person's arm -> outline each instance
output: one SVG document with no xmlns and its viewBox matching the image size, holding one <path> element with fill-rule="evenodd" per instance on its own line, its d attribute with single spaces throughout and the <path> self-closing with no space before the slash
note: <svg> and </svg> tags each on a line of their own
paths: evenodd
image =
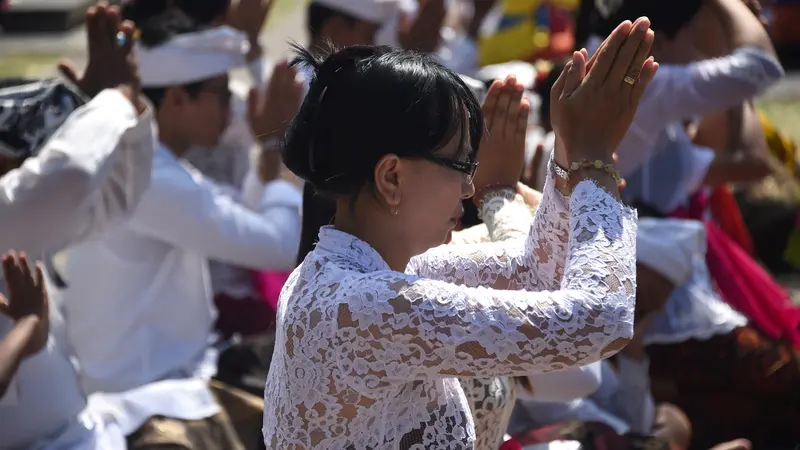
<svg viewBox="0 0 800 450">
<path fill-rule="evenodd" d="M 532 392 L 521 389 L 517 390 L 519 398 L 543 402 L 567 402 L 586 397 L 597 391 L 601 384 L 602 378 L 601 373 L 601 362 L 596 362 L 588 365 L 558 372 L 531 375 L 527 377 L 532 388 Z"/>
<path fill-rule="evenodd" d="M 619 388 L 617 392 L 610 397 L 611 403 L 608 407 L 610 412 L 626 421 L 630 427 L 630 431 L 643 435 L 650 435 L 655 421 L 655 403 L 650 390 L 649 361 L 645 355 L 638 358 L 634 358 L 620 352 L 616 357 Z"/>
<path fill-rule="evenodd" d="M 552 168 L 548 174 L 541 202 L 531 222 L 529 209 L 512 191 L 487 194 L 480 213 L 493 241 L 504 241 L 479 244 L 437 247 L 411 260 L 407 272 L 428 278 L 473 286 L 478 285 L 503 289 L 509 288 L 533 291 L 558 289 L 562 280 L 567 254 L 570 225 L 570 199 L 556 191 Z M 504 229 L 521 227 L 519 220 L 527 220 L 529 225 L 526 239 L 523 232 L 520 239 L 496 238 L 497 233 L 507 233 Z"/>
<path fill-rule="evenodd" d="M 751 47 L 759 49 L 771 56 L 777 58 L 774 47 L 766 29 L 759 19 L 742 0 L 704 0 L 704 6 L 710 8 L 715 15 L 725 35 L 726 40 L 732 48 Z"/>
<path fill-rule="evenodd" d="M 151 125 L 152 116 L 149 108 L 140 115 L 125 96 L 118 90 L 110 89 L 103 92 L 72 115 L 52 137 L 37 156 L 29 159 L 19 168 L 11 171 L 0 179 L 0 226 L 4 231 L 0 236 L 0 249 L 22 248 L 33 254 L 51 253 L 61 250 L 66 246 L 100 232 L 117 223 L 134 210 L 141 195 L 149 184 L 154 142 Z"/>
<path fill-rule="evenodd" d="M 384 383 L 451 376 L 478 377 L 527 375 L 585 365 L 613 355 L 628 343 L 633 333 L 636 219 L 634 211 L 625 207 L 591 180 L 579 182 L 571 196 L 568 223 L 564 233 L 569 240 L 561 290 L 534 292 L 519 290 L 533 274 L 523 270 L 513 278 L 507 261 L 494 263 L 495 254 L 472 253 L 474 259 L 461 258 L 448 263 L 452 272 L 462 274 L 457 284 L 431 280 L 411 275 L 387 272 L 342 281 L 336 289 L 341 292 L 371 292 L 375 294 L 354 296 L 338 304 L 338 329 L 333 353 L 339 356 L 344 378 L 358 379 L 371 383 Z M 489 289 L 484 286 L 507 275 L 506 290 Z M 369 347 L 371 352 L 363 353 L 360 349 Z"/>
<path fill-rule="evenodd" d="M 256 212 L 248 209 L 220 191 L 198 173 L 191 174 L 171 166 L 158 167 L 158 163 L 154 171 L 151 187 L 144 195 L 131 224 L 133 229 L 181 248 L 189 249 L 205 255 L 210 259 L 253 269 L 272 270 L 286 270 L 294 267 L 300 232 L 300 210 L 302 195 L 291 183 L 281 180 L 271 182 L 265 187 L 263 197 Z"/>
<path fill-rule="evenodd" d="M 763 129 L 759 118 L 751 102 L 747 102 L 722 114 L 714 115 L 703 120 L 693 140 L 696 144 L 713 148 L 716 152 L 704 180 L 704 185 L 715 186 L 730 183 L 755 182 L 762 179 L 770 174 L 772 170 L 769 160 L 769 151 Z"/>
</svg>

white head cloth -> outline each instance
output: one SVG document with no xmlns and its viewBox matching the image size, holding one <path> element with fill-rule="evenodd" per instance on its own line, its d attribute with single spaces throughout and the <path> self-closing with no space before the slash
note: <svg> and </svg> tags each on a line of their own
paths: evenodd
<svg viewBox="0 0 800 450">
<path fill-rule="evenodd" d="M 311 0 L 315 3 L 346 14 L 366 22 L 379 25 L 387 24 L 391 20 L 397 18 L 401 8 L 401 4 L 400 0 Z"/>
<path fill-rule="evenodd" d="M 179 35 L 161 45 L 149 49 L 139 43 L 135 44 L 140 71 L 142 87 L 149 88 L 183 85 L 222 75 L 245 64 L 245 56 L 249 50 L 249 42 L 244 34 L 232 28 L 224 26 L 193 33 Z"/>
<path fill-rule="evenodd" d="M 639 263 L 643 264 L 665 276 L 677 286 L 682 285 L 692 274 L 695 254 L 705 254 L 706 242 L 705 227 L 702 222 L 690 220 L 672 219 L 641 218 L 638 223 L 637 244 L 637 259 Z"/>
<path fill-rule="evenodd" d="M 484 66 L 477 72 L 476 77 L 482 80 L 502 80 L 511 75 L 515 75 L 518 82 L 522 84 L 528 90 L 533 89 L 537 75 L 537 70 L 532 64 L 521 61 L 511 61 L 506 63 L 496 64 Z"/>
</svg>

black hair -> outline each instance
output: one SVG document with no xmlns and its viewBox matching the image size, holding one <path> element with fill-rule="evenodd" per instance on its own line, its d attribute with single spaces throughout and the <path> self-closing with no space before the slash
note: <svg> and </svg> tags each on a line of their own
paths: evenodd
<svg viewBox="0 0 800 450">
<path fill-rule="evenodd" d="M 462 132 L 461 150 L 473 161 L 484 131 L 484 124 L 480 106 L 474 95 L 459 76 L 438 62 L 435 56 L 383 46 L 353 46 L 316 58 L 307 50 L 295 45 L 298 56 L 292 64 L 302 64 L 313 70 L 309 91 L 300 110 L 289 127 L 283 147 L 284 164 L 294 173 L 313 185 L 320 193 L 333 196 L 355 194 L 364 186 L 374 182 L 374 167 L 383 156 L 389 154 L 410 158 L 426 158 L 442 148 L 458 133 Z"/>
<path fill-rule="evenodd" d="M 566 64 L 565 60 L 560 62 L 554 63 L 549 73 L 542 79 L 536 83 L 533 90 L 539 97 L 541 101 L 539 109 L 539 119 L 541 124 L 547 131 L 551 131 L 552 127 L 550 115 L 550 91 L 564 69 Z"/>
<path fill-rule="evenodd" d="M 307 24 L 309 34 L 313 40 L 318 37 L 325 23 L 330 20 L 337 17 L 342 19 L 350 24 L 354 24 L 359 20 L 351 15 L 328 7 L 313 1 L 308 5 L 307 16 Z"/>
<path fill-rule="evenodd" d="M 645 16 L 651 20 L 651 29 L 658 34 L 662 34 L 671 39 L 675 38 L 679 31 L 685 27 L 696 16 L 702 4 L 702 0 L 623 0 L 617 8 L 609 12 L 605 18 L 601 16 L 594 1 L 595 9 L 592 28 L 594 33 L 603 37 L 607 36 L 622 22 L 626 20 L 635 20 L 640 17 Z M 610 0 L 604 0 L 607 4 Z"/>
<path fill-rule="evenodd" d="M 149 48 L 156 47 L 179 35 L 200 31 L 202 27 L 190 17 L 178 9 L 168 9 L 138 24 L 141 35 L 139 40 L 144 47 Z M 152 102 L 156 109 L 160 108 L 166 91 L 166 87 L 151 87 L 142 89 L 142 93 Z M 196 98 L 201 92 L 204 86 L 204 81 L 199 81 L 181 86 L 192 98 Z"/>
<path fill-rule="evenodd" d="M 332 199 L 317 194 L 312 185 L 307 182 L 304 187 L 302 209 L 302 227 L 301 236 L 297 258 L 297 265 L 299 265 L 314 248 L 321 227 L 334 223 L 336 204 Z"/>
<path fill-rule="evenodd" d="M 137 24 L 141 24 L 153 17 L 163 13 L 170 8 L 176 8 L 201 25 L 207 25 L 216 19 L 222 17 L 226 14 L 230 4 L 230 0 L 131 0 L 124 4 L 121 10 L 123 19 L 130 20 Z"/>
</svg>

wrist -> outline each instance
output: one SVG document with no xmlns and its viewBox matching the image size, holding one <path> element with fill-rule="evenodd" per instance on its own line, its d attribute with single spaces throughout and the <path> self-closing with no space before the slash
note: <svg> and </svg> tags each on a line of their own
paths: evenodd
<svg viewBox="0 0 800 450">
<path fill-rule="evenodd" d="M 489 196 L 496 195 L 500 195 L 505 196 L 509 194 L 513 198 L 516 194 L 516 183 L 504 183 L 491 183 L 483 185 L 475 190 L 476 191 L 472 198 L 473 203 L 479 208 L 480 208 L 484 205 L 485 201 Z"/>
</svg>

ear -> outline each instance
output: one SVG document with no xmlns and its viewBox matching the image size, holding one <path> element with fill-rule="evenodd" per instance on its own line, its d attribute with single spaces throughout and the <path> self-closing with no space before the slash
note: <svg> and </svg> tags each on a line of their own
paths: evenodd
<svg viewBox="0 0 800 450">
<path fill-rule="evenodd" d="M 393 154 L 389 154 L 382 157 L 375 166 L 374 173 L 375 188 L 378 198 L 390 209 L 398 207 L 401 201 L 401 170 L 404 162 L 397 156 Z"/>
</svg>

